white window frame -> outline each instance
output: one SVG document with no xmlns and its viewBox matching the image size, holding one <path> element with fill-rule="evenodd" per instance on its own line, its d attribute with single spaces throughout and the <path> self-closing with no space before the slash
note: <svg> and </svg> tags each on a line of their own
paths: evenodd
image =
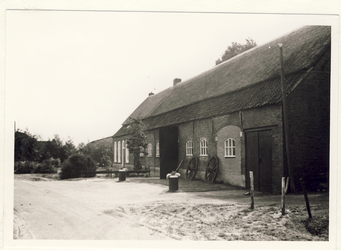
<svg viewBox="0 0 341 250">
<path fill-rule="evenodd" d="M 127 146 L 126 145 L 125 158 L 126 163 L 129 163 L 129 150 Z"/>
<path fill-rule="evenodd" d="M 188 140 L 186 143 L 186 156 L 193 156 L 193 142 L 192 140 Z"/>
<path fill-rule="evenodd" d="M 115 141 L 114 144 L 114 161 L 116 164 L 117 160 L 117 141 Z"/>
<path fill-rule="evenodd" d="M 208 143 L 206 139 L 201 139 L 200 142 L 200 156 L 208 156 Z"/>
<path fill-rule="evenodd" d="M 152 157 L 152 144 L 150 143 L 149 142 L 147 147 L 148 157 Z"/>
<path fill-rule="evenodd" d="M 234 139 L 233 138 L 229 138 L 224 141 L 224 151 L 225 157 L 230 157 L 232 158 L 236 156 L 236 143 Z"/>
<path fill-rule="evenodd" d="M 117 155 L 118 159 L 118 163 L 121 163 L 121 141 L 118 141 L 118 151 L 117 149 L 118 154 Z"/>
<path fill-rule="evenodd" d="M 156 143 L 156 157 L 159 157 L 160 155 L 159 147 L 159 143 Z"/>
<path fill-rule="evenodd" d="M 125 152 L 125 140 L 122 140 L 122 146 L 121 144 L 122 148 L 122 156 L 121 154 L 122 162 L 126 161 L 125 160 L 124 154 Z"/>
</svg>

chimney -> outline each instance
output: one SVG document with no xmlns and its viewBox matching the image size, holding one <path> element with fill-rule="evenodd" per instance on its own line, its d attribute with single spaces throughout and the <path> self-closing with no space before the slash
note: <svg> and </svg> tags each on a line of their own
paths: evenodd
<svg viewBox="0 0 341 250">
<path fill-rule="evenodd" d="M 174 86 L 182 81 L 181 80 L 180 78 L 175 78 L 173 81 L 173 86 Z"/>
<path fill-rule="evenodd" d="M 151 91 L 148 96 L 150 96 L 154 95 L 153 91 L 152 93 Z"/>
</svg>

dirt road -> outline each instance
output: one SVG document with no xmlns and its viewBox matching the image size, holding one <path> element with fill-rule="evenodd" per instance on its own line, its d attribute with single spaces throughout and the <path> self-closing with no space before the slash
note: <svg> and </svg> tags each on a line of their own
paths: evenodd
<svg viewBox="0 0 341 250">
<path fill-rule="evenodd" d="M 304 206 L 295 206 L 288 208 L 286 216 L 282 216 L 278 207 L 273 205 L 260 207 L 253 210 L 248 209 L 249 205 L 242 196 L 243 190 L 237 190 L 243 199 L 235 200 L 221 199 L 220 192 L 207 192 L 203 195 L 184 192 L 168 193 L 168 186 L 133 182 L 134 181 L 119 182 L 115 179 L 103 179 L 97 178 L 68 181 L 57 181 L 26 175 L 16 175 L 15 179 L 14 202 L 14 239 L 49 239 L 94 240 L 98 239 L 115 240 L 235 240 L 327 240 L 317 236 L 313 236 L 306 231 L 302 223 L 297 226 L 293 221 L 306 215 Z M 324 214 L 329 204 L 315 206 L 316 211 L 320 209 Z"/>
</svg>

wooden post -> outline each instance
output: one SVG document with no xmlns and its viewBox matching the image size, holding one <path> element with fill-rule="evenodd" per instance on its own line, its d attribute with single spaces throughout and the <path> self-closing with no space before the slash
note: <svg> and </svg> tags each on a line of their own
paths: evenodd
<svg viewBox="0 0 341 250">
<path fill-rule="evenodd" d="M 311 214 L 309 202 L 307 194 L 305 187 L 305 185 L 303 179 L 304 178 L 300 178 L 300 182 L 302 187 L 302 189 L 304 193 L 305 200 L 308 213 L 310 219 L 311 217 L 312 219 L 312 215 Z"/>
<path fill-rule="evenodd" d="M 285 139 L 286 155 L 288 167 L 288 170 L 291 183 L 290 188 L 293 193 L 295 192 L 295 189 L 293 176 L 293 172 L 290 160 L 290 146 L 289 148 L 290 142 L 289 134 L 290 132 L 289 130 L 288 113 L 286 94 L 286 89 L 284 75 L 283 59 L 283 55 L 282 48 L 283 44 L 277 44 L 279 45 L 280 53 L 281 77 L 282 95 L 282 101 L 283 119 L 284 129 Z"/>
<path fill-rule="evenodd" d="M 290 180 L 290 177 L 287 177 L 287 179 L 285 187 L 285 193 L 287 193 L 289 180 Z"/>
<path fill-rule="evenodd" d="M 281 201 L 282 215 L 285 215 L 285 191 L 286 193 L 285 187 L 286 189 L 285 177 L 282 177 L 282 192 Z"/>
<path fill-rule="evenodd" d="M 251 201 L 251 207 L 249 208 L 254 209 L 254 184 L 253 171 L 248 172 L 250 173 L 250 185 Z"/>
</svg>

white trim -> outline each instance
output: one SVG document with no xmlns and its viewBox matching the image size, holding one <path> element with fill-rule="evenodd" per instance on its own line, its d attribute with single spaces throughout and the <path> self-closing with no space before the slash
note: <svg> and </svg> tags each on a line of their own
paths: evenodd
<svg viewBox="0 0 341 250">
<path fill-rule="evenodd" d="M 147 147 L 148 157 L 152 157 L 152 144 L 150 143 L 149 142 Z"/>
<path fill-rule="evenodd" d="M 129 150 L 127 146 L 126 145 L 125 158 L 126 163 L 129 163 Z"/>
<path fill-rule="evenodd" d="M 121 163 L 121 141 L 118 141 L 118 151 L 117 149 L 118 154 L 117 155 L 118 163 Z"/>
<path fill-rule="evenodd" d="M 114 161 L 116 164 L 117 160 L 117 141 L 115 141 L 114 144 Z"/>
<path fill-rule="evenodd" d="M 206 138 L 202 138 L 200 141 L 200 156 L 208 156 L 208 143 Z"/>
<path fill-rule="evenodd" d="M 193 156 L 193 142 L 192 140 L 188 140 L 186 143 L 186 156 Z"/>
<path fill-rule="evenodd" d="M 156 153 L 155 157 L 159 157 L 160 155 L 159 147 L 159 143 L 160 142 L 156 143 Z"/>
<path fill-rule="evenodd" d="M 232 158 L 236 157 L 236 144 L 235 139 L 231 138 L 229 138 L 224 141 L 224 157 L 227 158 Z"/>
</svg>

